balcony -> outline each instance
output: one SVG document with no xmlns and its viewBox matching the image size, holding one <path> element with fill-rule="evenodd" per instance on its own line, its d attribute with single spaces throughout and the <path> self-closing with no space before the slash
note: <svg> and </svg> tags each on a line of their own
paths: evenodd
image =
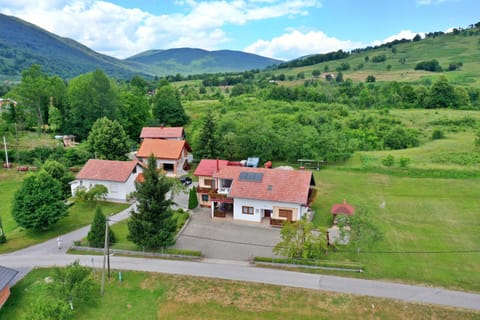
<svg viewBox="0 0 480 320">
<path fill-rule="evenodd" d="M 220 193 L 215 189 L 216 190 L 212 190 L 208 193 L 210 198 L 210 201 L 228 203 L 233 203 L 233 198 L 229 198 L 227 194 L 221 193 Z"/>
</svg>

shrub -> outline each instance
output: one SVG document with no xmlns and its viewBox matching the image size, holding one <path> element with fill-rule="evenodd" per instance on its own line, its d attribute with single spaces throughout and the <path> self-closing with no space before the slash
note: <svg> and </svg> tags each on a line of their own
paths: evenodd
<svg viewBox="0 0 480 320">
<path fill-rule="evenodd" d="M 400 167 L 405 168 L 407 167 L 411 160 L 410 158 L 406 157 L 402 157 L 399 159 Z"/>
<path fill-rule="evenodd" d="M 387 167 L 390 167 L 394 165 L 395 161 L 394 157 L 391 155 L 389 155 L 383 159 L 382 160 L 382 164 Z"/>
<path fill-rule="evenodd" d="M 191 188 L 191 189 L 189 193 L 189 196 L 188 209 L 193 209 L 197 207 L 198 205 L 198 200 L 195 187 Z"/>
<path fill-rule="evenodd" d="M 432 133 L 431 139 L 433 140 L 442 139 L 445 137 L 444 133 L 443 131 L 439 129 L 435 129 Z"/>
</svg>

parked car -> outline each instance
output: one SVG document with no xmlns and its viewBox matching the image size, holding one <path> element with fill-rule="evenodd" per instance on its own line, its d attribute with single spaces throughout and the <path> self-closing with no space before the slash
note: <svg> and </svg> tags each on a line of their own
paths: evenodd
<svg viewBox="0 0 480 320">
<path fill-rule="evenodd" d="M 188 176 L 182 176 L 180 179 L 181 183 L 185 186 L 187 186 L 191 184 L 192 184 L 192 178 Z"/>
</svg>

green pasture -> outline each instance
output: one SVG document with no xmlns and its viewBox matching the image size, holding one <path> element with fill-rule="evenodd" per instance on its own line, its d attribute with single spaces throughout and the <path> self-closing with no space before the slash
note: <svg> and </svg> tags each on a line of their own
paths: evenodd
<svg viewBox="0 0 480 320">
<path fill-rule="evenodd" d="M 369 248 L 360 248 L 359 254 L 353 246 L 338 249 L 351 252 L 334 252 L 328 255 L 328 259 L 343 259 L 357 261 L 363 264 L 366 270 L 362 277 L 426 284 L 480 292 L 480 201 L 479 179 L 449 179 L 401 177 L 375 173 L 325 169 L 314 174 L 319 192 L 314 208 L 315 214 L 314 221 L 324 230 L 332 224 L 330 209 L 333 204 L 340 203 L 345 199 L 358 209 L 368 210 L 373 222 L 383 233 L 383 239 Z M 379 206 L 385 201 L 385 209 Z"/>
<path fill-rule="evenodd" d="M 434 81 L 441 75 L 445 75 L 451 84 L 457 85 L 479 87 L 478 73 L 480 75 L 480 59 L 479 42 L 480 36 L 476 35 L 470 36 L 458 36 L 450 34 L 444 36 L 432 38 L 416 42 L 410 42 L 394 45 L 390 48 L 386 47 L 355 53 L 344 59 L 325 62 L 310 66 L 274 70 L 274 74 L 278 75 L 283 73 L 287 76 L 295 76 L 302 71 L 305 75 L 305 79 L 313 79 L 312 70 L 318 70 L 325 73 L 325 67 L 330 72 L 337 73 L 336 69 L 343 63 L 349 63 L 350 69 L 343 72 L 344 79 L 351 79 L 355 81 L 365 82 L 367 75 L 374 75 L 377 82 L 388 81 L 423 83 L 430 83 Z M 463 66 L 460 70 L 436 73 L 419 70 L 413 70 L 417 63 L 423 61 L 429 61 L 433 59 L 438 60 L 443 69 L 447 69 L 450 63 L 462 62 Z M 385 55 L 387 59 L 383 62 L 377 63 L 372 62 L 372 58 L 381 55 Z M 295 80 L 295 84 L 301 84 L 305 80 Z M 396 52 L 392 52 L 392 48 L 396 48 Z M 369 61 L 364 60 L 368 55 Z M 386 67 L 390 65 L 390 70 Z"/>
<path fill-rule="evenodd" d="M 93 297 L 94 303 L 77 304 L 72 319 L 114 319 L 118 320 L 127 319 L 268 319 L 404 319 L 478 319 L 480 314 L 476 312 L 439 306 L 416 304 L 386 299 L 312 290 L 307 290 L 261 284 L 203 278 L 123 271 L 123 282 L 118 281 L 117 272 L 113 271 L 113 277 L 106 281 L 105 296 L 100 297 L 100 272 L 96 272 L 95 279 L 98 293 Z M 0 311 L 1 320 L 23 319 L 31 306 L 39 296 L 48 295 L 43 286 L 44 279 L 52 274 L 52 269 L 35 269 L 12 288 L 12 295 Z"/>
<path fill-rule="evenodd" d="M 44 241 L 72 231 L 89 224 L 92 222 L 95 209 L 95 204 L 82 203 L 80 202 L 76 203 L 69 208 L 69 215 L 63 219 L 46 231 L 34 230 L 26 230 L 17 226 L 11 214 L 11 206 L 15 192 L 20 186 L 24 174 L 11 170 L 1 169 L 0 174 L 0 214 L 7 239 L 6 243 L 0 245 L 0 253 L 5 253 L 21 249 Z M 98 202 L 98 205 L 102 208 L 103 212 L 111 214 L 119 212 L 128 207 L 128 204 L 113 203 L 107 202 Z"/>
</svg>

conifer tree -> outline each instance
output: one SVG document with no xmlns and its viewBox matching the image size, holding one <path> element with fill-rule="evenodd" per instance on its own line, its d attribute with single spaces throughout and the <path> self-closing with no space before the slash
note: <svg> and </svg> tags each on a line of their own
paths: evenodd
<svg viewBox="0 0 480 320">
<path fill-rule="evenodd" d="M 189 196 L 188 209 L 193 209 L 197 207 L 198 205 L 198 200 L 195 187 L 191 188 L 191 189 L 189 193 Z"/>
<path fill-rule="evenodd" d="M 105 241 L 105 232 L 106 218 L 102 211 L 100 207 L 97 207 L 95 212 L 94 219 L 91 225 L 91 228 L 87 236 L 87 239 L 90 247 L 100 248 L 104 247 Z M 115 237 L 113 232 L 109 226 L 108 231 L 109 246 L 115 242 Z"/>
<path fill-rule="evenodd" d="M 219 155 L 219 145 L 217 136 L 215 120 L 210 109 L 209 109 L 203 120 L 199 137 L 197 145 L 195 149 L 195 157 L 199 159 L 205 158 L 210 159 L 216 159 Z"/>
<path fill-rule="evenodd" d="M 128 239 L 138 245 L 148 248 L 164 248 L 174 243 L 174 236 L 176 228 L 176 223 L 173 219 L 173 212 L 171 208 L 172 200 L 166 197 L 171 187 L 171 183 L 166 176 L 157 172 L 156 165 L 156 160 L 152 154 L 148 161 L 148 166 L 143 173 L 144 177 L 144 182 L 140 183 L 136 183 L 137 209 L 131 212 L 131 217 L 128 223 L 129 232 Z"/>
</svg>

